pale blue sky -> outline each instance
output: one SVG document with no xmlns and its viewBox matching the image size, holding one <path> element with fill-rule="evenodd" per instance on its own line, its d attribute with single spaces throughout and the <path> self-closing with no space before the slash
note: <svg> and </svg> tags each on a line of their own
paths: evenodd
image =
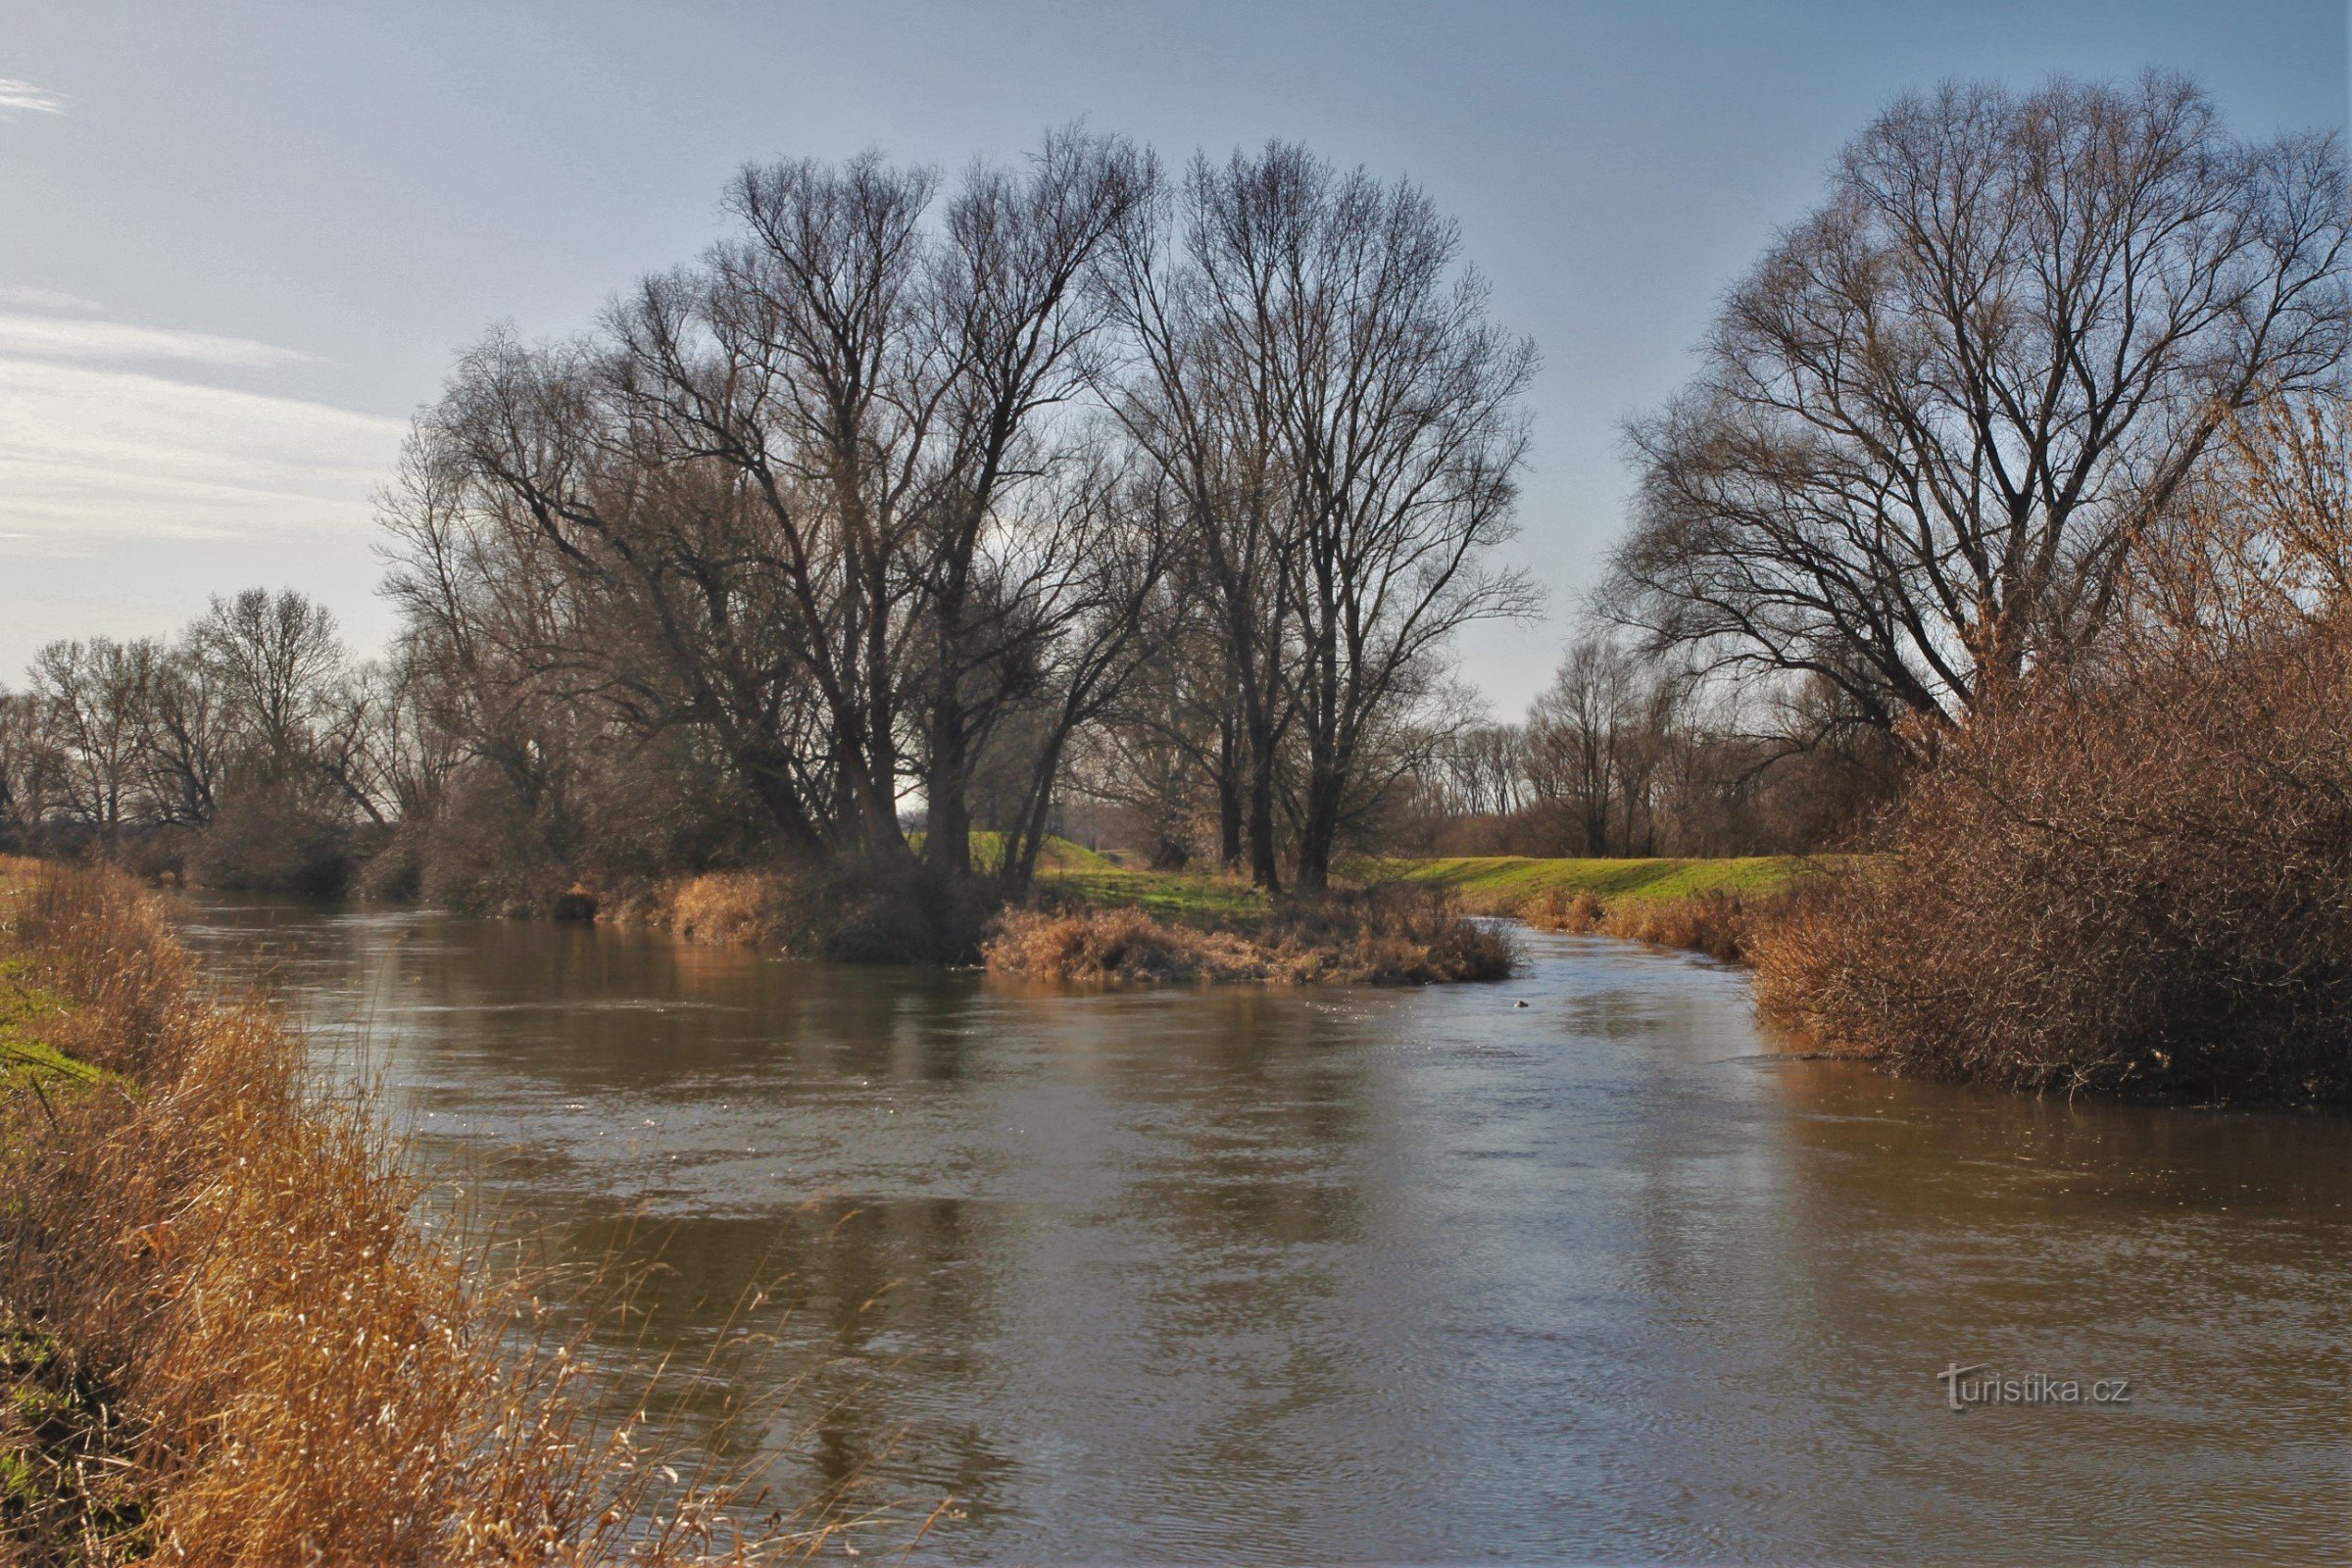
<svg viewBox="0 0 2352 1568">
<path fill-rule="evenodd" d="M 954 168 L 978 153 L 1010 159 L 1073 117 L 1154 143 L 1168 160 L 1295 137 L 1339 161 L 1419 180 L 1462 224 L 1468 254 L 1494 282 L 1496 316 L 1541 345 L 1534 458 L 1512 557 L 1552 587 L 1553 615 L 1534 628 L 1483 628 L 1465 643 L 1465 673 L 1512 715 L 1541 685 L 1630 490 L 1617 428 L 1678 385 L 1714 302 L 1774 234 L 1816 201 L 1833 153 L 1892 93 L 1949 77 L 2122 76 L 2155 65 L 2195 74 L 2242 133 L 2345 123 L 2347 62 L 2343 0 L 1990 4 L 208 4 L 11 0 L 0 24 L 0 682 L 51 636 L 170 631 L 217 592 L 256 583 L 316 592 L 365 649 L 385 636 L 368 505 L 412 409 L 432 397 L 455 351 L 497 319 L 535 335 L 573 331 L 634 274 L 688 259 L 711 238 L 720 182 L 745 159 L 884 151 Z"/>
</svg>

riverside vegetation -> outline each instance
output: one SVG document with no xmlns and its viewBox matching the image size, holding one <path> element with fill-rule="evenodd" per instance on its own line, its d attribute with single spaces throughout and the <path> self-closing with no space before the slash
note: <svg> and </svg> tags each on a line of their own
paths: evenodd
<svg viewBox="0 0 2352 1568">
<path fill-rule="evenodd" d="M 113 1563 L 286 1564 L 742 1563 L 804 1555 L 827 1539 L 823 1525 L 776 1518 L 728 1486 L 673 1481 L 628 1429 L 597 1428 L 572 1395 L 587 1360 L 575 1344 L 551 1334 L 531 1295 L 418 1227 L 416 1188 L 400 1172 L 367 1102 L 307 1087 L 301 1043 L 257 1004 L 213 997 L 190 971 L 156 900 L 119 873 L 0 861 L 0 1563 L 13 1568 L 94 1568 Z"/>
</svg>

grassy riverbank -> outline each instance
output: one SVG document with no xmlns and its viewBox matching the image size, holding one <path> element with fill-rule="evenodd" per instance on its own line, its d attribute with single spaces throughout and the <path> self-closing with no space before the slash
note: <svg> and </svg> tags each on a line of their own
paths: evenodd
<svg viewBox="0 0 2352 1568">
<path fill-rule="evenodd" d="M 401 1176 L 368 1104 L 307 1088 L 301 1043 L 262 1008 L 210 995 L 166 929 L 161 906 L 122 875 L 0 861 L 0 1564 L 10 1568 L 158 1562 L 507 1565 L 748 1560 L 807 1546 L 775 1526 L 746 1545 L 714 1490 L 653 1505 L 657 1470 L 623 1431 L 598 1430 L 566 1393 L 583 1364 L 567 1346 L 543 1349 L 535 1301 L 475 1270 L 413 1222 L 416 1190 Z"/>
<path fill-rule="evenodd" d="M 1815 857 L 1763 857 L 1705 858 L 1544 858 L 1509 857 L 1466 857 L 1380 862 L 1387 873 L 1408 885 L 1442 887 L 1478 912 L 1515 916 L 1540 929 L 1602 934 L 1708 955 L 1727 961 L 1746 961 L 1758 934 L 1785 913 L 1797 887 L 1826 863 Z"/>
<path fill-rule="evenodd" d="M 1487 914 L 1519 914 L 1530 905 L 1552 896 L 1592 895 L 1595 900 L 1669 904 L 1715 896 L 1759 900 L 1786 892 L 1814 862 L 1810 858 L 1786 856 L 1704 858 L 1544 858 L 1521 857 L 1465 857 L 1369 861 L 1366 874 L 1390 876 L 1409 884 L 1443 888 L 1461 900 L 1465 907 Z"/>
</svg>

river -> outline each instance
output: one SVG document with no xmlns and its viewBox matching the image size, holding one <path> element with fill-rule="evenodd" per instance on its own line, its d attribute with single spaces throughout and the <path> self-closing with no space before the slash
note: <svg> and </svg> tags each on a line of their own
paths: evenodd
<svg viewBox="0 0 2352 1568">
<path fill-rule="evenodd" d="M 735 1462 L 760 1454 L 787 1497 L 856 1475 L 879 1518 L 843 1541 L 884 1549 L 947 1496 L 917 1562 L 2339 1561 L 2352 1557 L 2352 1121 L 2025 1099 L 1914 1083 L 1771 1052 L 1736 969 L 1603 939 L 1521 932 L 1522 973 L 1504 984 L 1417 990 L 1244 988 L 1056 994 L 963 974 L 803 963 L 606 928 L 202 896 L 184 908 L 187 943 L 232 983 L 268 979 L 332 1069 L 379 1080 L 424 1172 L 563 1256 L 659 1264 L 639 1292 L 647 1317 L 599 1331 L 616 1410 L 635 1368 L 664 1350 L 719 1370 L 686 1382 L 671 1433 Z M 757 1414 L 709 1426 L 732 1396 Z M 1988 1373 L 2022 1397 L 1986 1403 Z"/>
</svg>

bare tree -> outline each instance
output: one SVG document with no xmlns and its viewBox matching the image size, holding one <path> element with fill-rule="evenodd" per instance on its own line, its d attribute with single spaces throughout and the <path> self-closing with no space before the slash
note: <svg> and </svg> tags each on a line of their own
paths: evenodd
<svg viewBox="0 0 2352 1568">
<path fill-rule="evenodd" d="M 1100 258 L 1141 212 L 1156 181 L 1152 161 L 1122 141 L 1066 131 L 1052 135 L 1025 175 L 977 167 L 949 205 L 945 237 L 932 268 L 932 324 L 947 374 L 941 404 L 941 468 L 933 480 L 918 567 L 927 643 L 920 693 L 927 859 L 954 875 L 970 870 L 967 790 L 973 765 L 992 729 L 1019 700 L 1030 666 L 1022 642 L 1066 624 L 1067 595 L 1085 554 L 1111 541 L 1087 530 L 1066 539 L 1054 521 L 1041 526 L 1025 498 L 1077 457 L 1040 423 L 1085 388 L 1096 339 L 1108 315 L 1102 292 L 1086 287 Z M 1099 428 L 1072 434 L 1101 441 Z M 1057 764 L 1062 742 L 1049 746 Z"/>
<path fill-rule="evenodd" d="M 110 847 L 141 811 L 149 698 L 166 657 L 162 644 L 146 639 L 125 643 L 99 636 L 85 641 L 55 641 L 38 651 L 31 667 L 31 694 L 40 707 L 56 756 L 59 802 L 72 819 L 93 830 Z"/>
<path fill-rule="evenodd" d="M 274 595 L 255 587 L 226 600 L 217 597 L 187 634 L 196 658 L 205 665 L 205 679 L 221 704 L 248 766 L 267 782 L 291 778 L 305 766 L 324 695 L 342 672 L 345 655 L 327 609 L 289 589 Z"/>
<path fill-rule="evenodd" d="M 1086 656 L 1160 531 L 1128 527 L 1062 408 L 1087 382 L 1089 346 L 1106 315 L 1101 294 L 1084 286 L 1098 255 L 1151 188 L 1150 160 L 1116 139 L 1057 134 L 1023 173 L 975 168 L 935 228 L 925 220 L 939 181 L 866 157 L 836 170 L 802 162 L 747 169 L 729 190 L 734 232 L 698 266 L 647 280 L 611 311 L 597 339 L 536 350 L 496 335 L 466 359 L 442 405 L 423 420 L 393 511 L 396 591 L 436 662 L 474 673 L 476 719 L 487 719 L 491 685 L 591 705 L 642 740 L 669 732 L 704 735 L 788 845 L 905 860 L 901 798 L 918 782 L 931 814 L 927 857 L 952 876 L 969 873 L 967 788 L 979 756 L 1007 717 L 1065 707 L 1081 721 L 1124 658 Z M 1067 735 L 1048 722 L 1040 760 L 1056 768 Z"/>
<path fill-rule="evenodd" d="M 1587 635 L 1570 644 L 1551 685 L 1537 698 L 1529 712 L 1523 753 L 1533 799 L 1569 814 L 1578 828 L 1577 850 L 1592 857 L 1631 851 L 1631 834 L 1615 831 L 1620 816 L 1630 826 L 1636 814 L 1647 724 L 1656 706 L 1650 671 L 1639 656 L 1605 635 Z"/>
<path fill-rule="evenodd" d="M 1488 549 L 1506 538 L 1525 435 L 1515 403 L 1534 368 L 1533 348 L 1489 324 L 1483 284 L 1457 267 L 1458 235 L 1416 189 L 1339 172 L 1298 148 L 1275 144 L 1258 157 L 1193 165 L 1181 199 L 1175 255 L 1156 234 L 1140 237 L 1120 258 L 1121 316 L 1136 347 L 1136 373 L 1118 404 L 1123 420 L 1189 512 L 1185 566 L 1216 609 L 1249 767 L 1247 825 L 1251 875 L 1264 886 L 1278 881 L 1273 817 L 1285 752 L 1296 730 L 1298 875 L 1308 888 L 1325 883 L 1343 821 L 1361 804 L 1367 742 L 1428 679 L 1445 639 L 1470 619 L 1525 612 L 1535 601 L 1523 580 L 1485 568 Z"/>
<path fill-rule="evenodd" d="M 147 795 L 159 822 L 201 828 L 214 818 L 233 745 L 228 707 L 214 665 L 207 663 L 192 634 L 172 648 L 159 666 L 148 696 L 143 755 Z"/>
<path fill-rule="evenodd" d="M 0 842 L 19 849 L 33 849 L 47 820 L 63 764 L 44 702 L 36 693 L 0 690 Z"/>
<path fill-rule="evenodd" d="M 1842 153 L 1826 203 L 1787 234 L 1729 299 L 1706 344 L 1706 368 L 1685 395 L 1630 432 L 1645 467 L 1637 525 L 1615 554 L 1607 606 L 1661 646 L 1700 646 L 1720 664 L 1801 672 L 1836 684 L 1878 724 L 1931 736 L 2040 661 L 2071 658 L 2096 636 L 2113 610 L 2121 563 L 2189 478 L 2230 414 L 2270 393 L 2326 383 L 2339 373 L 2352 321 L 2346 284 L 2346 187 L 2338 143 L 2315 133 L 2255 145 L 2229 138 L 2207 97 L 2181 78 L 2151 74 L 2127 89 L 2059 81 L 2023 97 L 1988 85 L 1898 100 Z"/>
</svg>

